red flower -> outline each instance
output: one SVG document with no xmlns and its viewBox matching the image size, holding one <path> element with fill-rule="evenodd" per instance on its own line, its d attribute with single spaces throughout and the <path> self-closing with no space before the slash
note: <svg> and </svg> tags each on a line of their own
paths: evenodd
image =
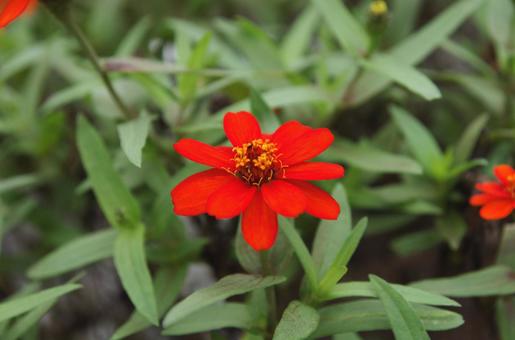
<svg viewBox="0 0 515 340">
<path fill-rule="evenodd" d="M 344 176 L 344 168 L 336 164 L 317 162 L 306 162 L 321 153 L 329 147 L 334 138 L 331 132 L 325 128 L 312 129 L 296 121 L 291 121 L 282 125 L 272 134 L 264 134 L 254 116 L 250 112 L 226 113 L 224 120 L 224 130 L 233 147 L 221 146 L 211 146 L 192 139 L 181 139 L 174 146 L 176 152 L 195 162 L 212 167 L 208 170 L 192 175 L 176 186 L 171 192 L 171 196 L 175 214 L 189 216 L 206 213 L 220 219 L 234 217 L 242 214 L 242 230 L 244 238 L 255 250 L 267 250 L 274 244 L 278 228 L 277 213 L 290 218 L 305 212 L 322 219 L 337 219 L 340 209 L 338 203 L 327 193 L 307 181 L 336 179 Z"/>
<path fill-rule="evenodd" d="M 22 14 L 29 6 L 32 0 L 0 0 L 0 29 L 6 26 Z"/>
<path fill-rule="evenodd" d="M 498 182 L 486 182 L 476 184 L 476 189 L 482 193 L 473 195 L 470 200 L 470 204 L 474 206 L 481 206 L 480 215 L 484 220 L 495 220 L 504 218 L 511 214 L 515 207 L 515 171 L 510 165 L 499 165 L 494 168 L 494 173 L 498 180 Z"/>
</svg>

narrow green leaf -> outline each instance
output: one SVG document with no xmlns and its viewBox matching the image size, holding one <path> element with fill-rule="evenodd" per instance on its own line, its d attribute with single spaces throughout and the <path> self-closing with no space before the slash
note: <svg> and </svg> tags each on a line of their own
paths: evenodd
<svg viewBox="0 0 515 340">
<path fill-rule="evenodd" d="M 515 272 L 508 267 L 498 265 L 448 278 L 429 279 L 410 284 L 410 286 L 428 291 L 433 292 L 452 297 L 474 297 L 498 295 L 509 295 L 515 293 Z"/>
<path fill-rule="evenodd" d="M 320 291 L 322 295 L 330 291 L 343 276 L 347 270 L 347 265 L 358 246 L 361 239 L 365 232 L 367 225 L 367 217 L 361 219 L 345 240 L 334 261 L 320 281 Z"/>
<path fill-rule="evenodd" d="M 186 274 L 186 266 L 174 269 L 162 269 L 156 276 L 154 284 L 154 289 L 156 294 L 156 298 L 158 313 L 160 317 L 168 310 L 173 302 L 178 296 L 183 285 Z M 135 311 L 127 321 L 117 329 L 111 340 L 117 340 L 122 339 L 139 332 L 153 325 L 145 318 L 139 312 Z"/>
<path fill-rule="evenodd" d="M 461 135 L 461 137 L 456 146 L 454 157 L 456 163 L 459 164 L 464 162 L 468 160 L 472 153 L 476 145 L 480 135 L 485 126 L 489 119 L 487 115 L 479 116 L 469 124 L 465 130 Z"/>
<path fill-rule="evenodd" d="M 293 24 L 291 28 L 286 34 L 281 44 L 281 54 L 283 62 L 287 67 L 291 68 L 302 56 L 305 51 L 309 46 L 313 34 L 320 20 L 320 16 L 317 10 L 312 6 L 307 6 Z"/>
<path fill-rule="evenodd" d="M 421 321 L 410 304 L 392 287 L 384 280 L 374 275 L 369 275 L 370 282 L 383 304 L 393 331 L 397 340 L 415 340 L 430 339 Z"/>
<path fill-rule="evenodd" d="M 437 306 L 460 306 L 460 304 L 442 295 L 429 292 L 411 287 L 395 284 L 391 284 L 392 287 L 409 302 Z M 364 282 L 356 281 L 354 282 L 350 282 L 337 284 L 325 297 L 325 300 L 329 300 L 342 298 L 359 297 L 379 297 L 369 282 Z"/>
<path fill-rule="evenodd" d="M 247 329 L 251 328 L 253 321 L 247 306 L 240 303 L 225 303 L 223 304 L 217 304 L 208 306 L 189 315 L 181 319 L 181 321 L 171 325 L 163 330 L 163 335 L 182 335 L 186 334 L 197 333 L 229 327 L 232 328 Z"/>
<path fill-rule="evenodd" d="M 292 222 L 288 219 L 279 215 L 279 219 L 280 231 L 286 236 L 299 260 L 300 263 L 304 269 L 307 278 L 311 288 L 317 288 L 317 272 L 312 258 L 304 242 L 296 230 Z"/>
<path fill-rule="evenodd" d="M 257 118 L 260 121 L 263 131 L 271 132 L 276 130 L 280 126 L 280 121 L 261 96 L 255 89 L 251 88 L 250 97 L 250 105 L 251 111 Z"/>
<path fill-rule="evenodd" d="M 505 299 L 497 299 L 496 306 L 496 319 L 500 337 L 501 340 L 511 340 L 515 338 L 515 323 L 512 321 L 515 320 L 515 298 L 509 297 Z"/>
<path fill-rule="evenodd" d="M 3 340 L 14 340 L 19 339 L 22 335 L 26 333 L 50 310 L 57 301 L 56 299 L 47 302 L 33 309 L 22 317 L 16 320 L 13 324 L 8 330 L 2 337 Z M 0 334 L 4 334 L 1 332 L 0 330 Z"/>
<path fill-rule="evenodd" d="M 146 261 L 144 243 L 145 229 L 143 225 L 138 224 L 136 228 L 120 230 L 114 244 L 114 262 L 124 288 L 126 292 L 138 311 L 154 325 L 158 325 L 158 315 L 153 285 L 149 270 Z"/>
<path fill-rule="evenodd" d="M 442 163 L 443 155 L 436 141 L 426 127 L 424 126 L 407 112 L 399 107 L 393 106 L 390 110 L 395 123 L 401 131 L 405 138 L 411 152 L 422 165 L 429 174 L 433 174 L 435 164 Z"/>
<path fill-rule="evenodd" d="M 392 48 L 389 52 L 390 55 L 404 64 L 412 66 L 417 64 L 422 61 L 435 49 L 471 15 L 483 2 L 483 0 L 461 0 L 454 3 L 430 22 L 419 30 Z M 349 105 L 357 105 L 361 104 L 387 87 L 391 80 L 386 77 L 379 76 L 374 72 L 369 71 L 359 78 L 351 93 L 347 95 Z"/>
<path fill-rule="evenodd" d="M 140 220 L 140 209 L 136 201 L 122 181 L 118 173 L 114 168 L 106 148 L 100 136 L 87 120 L 81 115 L 78 122 L 78 146 L 82 161 L 93 189 L 96 197 L 108 221 L 114 226 L 121 228 L 130 228 L 136 226 Z"/>
<path fill-rule="evenodd" d="M 40 280 L 55 276 L 80 268 L 98 261 L 112 256 L 113 252 L 113 246 L 117 231 L 112 229 L 109 229 L 85 235 L 65 244 L 41 259 L 31 266 L 28 271 L 28 277 L 35 280 Z"/>
<path fill-rule="evenodd" d="M 376 54 L 374 57 L 368 60 L 362 60 L 361 63 L 366 69 L 376 72 L 385 76 L 405 87 L 409 90 L 419 95 L 427 100 L 433 100 L 441 97 L 441 94 L 437 86 L 425 75 L 412 66 L 404 64 L 400 61 L 389 56 Z"/>
<path fill-rule="evenodd" d="M 320 158 L 327 161 L 342 162 L 348 163 L 354 167 L 371 172 L 382 173 L 417 174 L 422 174 L 422 167 L 415 161 L 407 157 L 387 152 L 365 143 L 355 144 L 337 138 L 333 144 Z"/>
<path fill-rule="evenodd" d="M 309 306 L 299 301 L 292 301 L 285 310 L 280 321 L 276 328 L 273 336 L 273 340 L 300 340 L 305 339 L 317 328 L 319 321 L 319 316 L 316 310 Z"/>
<path fill-rule="evenodd" d="M 450 211 L 442 216 L 439 216 L 436 220 L 436 227 L 439 233 L 442 237 L 447 243 L 452 250 L 456 251 L 459 249 L 461 242 L 467 231 L 469 229 L 467 224 L 462 215 L 454 211 Z"/>
<path fill-rule="evenodd" d="M 38 183 L 40 180 L 39 176 L 31 174 L 23 174 L 25 175 L 20 175 L 0 180 L 0 194 L 2 194 L 9 191 L 21 189 L 32 186 Z"/>
<path fill-rule="evenodd" d="M 75 284 L 67 284 L 55 287 L 10 300 L 0 304 L 0 322 L 12 318 L 29 311 L 57 298 L 80 288 L 81 288 L 81 285 Z"/>
<path fill-rule="evenodd" d="M 163 326 L 167 328 L 191 314 L 205 307 L 232 296 L 239 295 L 261 288 L 264 288 L 284 282 L 286 278 L 276 276 L 262 277 L 253 275 L 239 274 L 235 274 L 224 277 L 212 286 L 198 290 L 174 306 L 167 314 L 163 322 Z"/>
<path fill-rule="evenodd" d="M 145 37 L 152 26 L 152 20 L 148 17 L 144 17 L 128 32 L 120 43 L 114 55 L 120 57 L 129 56 L 135 53 L 140 45 L 144 42 Z"/>
<path fill-rule="evenodd" d="M 340 0 L 313 0 L 314 5 L 319 10 L 340 44 L 345 49 L 355 56 L 361 56 L 366 52 L 370 42 L 367 34 L 356 19 L 352 15 Z"/>
<path fill-rule="evenodd" d="M 207 52 L 208 47 L 211 39 L 211 33 L 206 33 L 200 40 L 195 47 L 192 52 L 188 59 L 187 66 L 189 70 L 197 70 L 203 67 L 205 60 Z M 194 72 L 188 74 L 184 74 L 178 77 L 179 79 L 179 89 L 178 87 L 179 94 L 183 101 L 187 102 L 195 97 L 196 92 L 198 87 L 199 74 Z"/>
<path fill-rule="evenodd" d="M 436 229 L 433 228 L 424 230 L 408 233 L 397 238 L 392 241 L 391 245 L 393 250 L 398 254 L 402 256 L 407 256 L 424 251 L 431 248 L 440 243 L 443 242 L 442 236 L 438 232 Z"/>
<path fill-rule="evenodd" d="M 338 183 L 331 194 L 339 204 L 341 210 L 337 220 L 321 220 L 317 229 L 313 243 L 312 252 L 313 261 L 318 274 L 318 279 L 322 278 L 335 259 L 342 246 L 349 235 L 352 227 L 352 220 L 351 211 L 345 188 L 341 183 Z"/>
<path fill-rule="evenodd" d="M 318 338 L 329 335 L 343 333 L 382 330 L 392 329 L 391 327 L 382 304 L 376 300 L 360 300 L 346 303 L 332 305 L 319 309 L 320 319 L 319 326 L 312 336 L 314 338 Z M 413 308 L 423 324 L 425 329 L 431 331 L 447 330 L 458 327 L 463 324 L 463 318 L 457 313 L 434 307 L 422 305 L 413 305 Z"/>
<path fill-rule="evenodd" d="M 151 117 L 144 111 L 135 119 L 118 125 L 118 132 L 120 137 L 122 149 L 131 163 L 138 167 L 141 167 L 142 153 L 143 147 L 145 146 L 147 137 L 148 136 L 151 124 Z"/>
</svg>

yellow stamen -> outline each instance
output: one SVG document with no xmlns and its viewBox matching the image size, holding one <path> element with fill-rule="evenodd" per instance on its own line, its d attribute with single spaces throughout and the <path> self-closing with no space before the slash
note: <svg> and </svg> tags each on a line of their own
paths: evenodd
<svg viewBox="0 0 515 340">
<path fill-rule="evenodd" d="M 282 165 L 278 158 L 277 153 L 278 149 L 276 144 L 267 139 L 255 139 L 255 140 L 232 149 L 234 153 L 233 159 L 235 163 L 236 170 L 235 174 L 250 184 L 258 186 L 271 180 L 276 172 L 282 169 Z"/>
</svg>

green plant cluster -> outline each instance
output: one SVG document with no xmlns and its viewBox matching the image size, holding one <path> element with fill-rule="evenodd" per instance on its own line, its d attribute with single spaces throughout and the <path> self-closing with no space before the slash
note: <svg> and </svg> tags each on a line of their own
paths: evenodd
<svg viewBox="0 0 515 340">
<path fill-rule="evenodd" d="M 496 163 L 515 164 L 515 5 L 511 0 L 388 1 L 388 11 L 378 16 L 370 11 L 370 1 L 327 0 L 250 2 L 236 1 L 213 2 L 202 0 L 184 2 L 116 0 L 70 1 L 71 17 L 54 17 L 43 5 L 0 32 L 0 318 L 0 339 L 40 339 L 40 320 L 64 299 L 85 290 L 81 283 L 93 264 L 110 259 L 134 312 L 112 332 L 111 339 L 125 339 L 154 326 L 165 337 L 207 332 L 217 339 L 231 336 L 223 330 L 236 328 L 241 339 L 312 339 L 330 336 L 335 340 L 367 338 L 370 331 L 391 330 L 396 339 L 429 339 L 432 332 L 464 327 L 459 305 L 474 298 L 496 310 L 490 317 L 499 340 L 515 340 L 515 224 L 481 221 L 477 210 L 467 204 L 476 182 L 489 178 Z M 180 218 L 172 213 L 169 190 L 202 167 L 185 161 L 173 151 L 173 143 L 184 136 L 218 145 L 226 143 L 221 123 L 225 111 L 251 110 L 266 131 L 272 131 L 284 121 L 297 120 L 314 127 L 328 127 L 335 133 L 335 143 L 319 159 L 345 165 L 345 178 L 322 184 L 340 204 L 342 211 L 337 221 L 320 221 L 304 216 L 296 220 L 281 218 L 278 240 L 272 249 L 258 254 L 244 242 L 237 221 L 216 221 L 208 217 Z M 347 278 L 353 274 L 353 256 L 367 256 L 366 240 L 383 236 L 398 261 L 430 251 L 438 253 L 447 267 L 428 277 L 391 283 L 372 273 L 357 280 Z M 184 295 L 190 265 L 197 262 L 209 263 L 215 272 L 216 283 Z M 25 230 L 35 235 L 37 242 L 15 246 Z M 493 255 L 485 259 L 483 247 L 494 247 Z M 231 238 L 220 238 L 226 231 L 229 226 Z"/>
</svg>

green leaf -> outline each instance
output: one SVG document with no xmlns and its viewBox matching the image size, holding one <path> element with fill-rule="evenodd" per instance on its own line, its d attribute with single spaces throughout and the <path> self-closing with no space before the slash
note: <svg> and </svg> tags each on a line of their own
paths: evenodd
<svg viewBox="0 0 515 340">
<path fill-rule="evenodd" d="M 367 225 L 367 217 L 361 219 L 345 240 L 334 261 L 320 281 L 320 291 L 322 295 L 330 291 L 343 276 L 347 270 L 347 265 L 358 246 L 361 239 L 365 232 Z"/>
<path fill-rule="evenodd" d="M 108 221 L 114 226 L 121 228 L 133 228 L 140 222 L 140 209 L 136 201 L 122 181 L 118 173 L 114 168 L 106 148 L 100 136 L 85 118 L 81 115 L 78 122 L 78 146 L 82 161 L 93 189 L 96 197 Z"/>
<path fill-rule="evenodd" d="M 320 319 L 319 325 L 312 337 L 317 338 L 334 334 L 353 332 L 384 330 L 390 329 L 390 325 L 383 306 L 381 303 L 375 300 L 362 300 L 333 305 L 319 309 Z M 421 305 L 414 305 L 413 308 L 423 324 L 425 329 L 430 331 L 445 330 L 455 328 L 463 324 L 463 318 L 457 313 L 434 307 Z"/>
<path fill-rule="evenodd" d="M 412 66 L 404 64 L 400 61 L 389 56 L 376 54 L 373 58 L 361 61 L 362 65 L 367 69 L 385 76 L 405 87 L 409 90 L 419 95 L 427 100 L 433 100 L 441 97 L 440 89 L 425 75 Z"/>
<path fill-rule="evenodd" d="M 410 302 L 415 303 L 438 306 L 460 306 L 460 304 L 442 295 L 433 293 L 407 286 L 396 284 L 390 284 L 403 298 Z M 357 297 L 378 297 L 377 293 L 373 288 L 369 282 L 364 282 L 356 281 L 354 282 L 350 282 L 337 284 L 325 297 L 325 300 L 330 300 L 342 298 Z"/>
<path fill-rule="evenodd" d="M 512 322 L 515 318 L 515 298 L 511 297 L 504 299 L 497 299 L 496 306 L 496 314 L 497 326 L 499 331 L 500 339 L 503 340 L 511 340 L 515 338 L 515 323 Z"/>
<path fill-rule="evenodd" d="M 349 235 L 352 227 L 352 220 L 351 211 L 345 188 L 341 183 L 337 183 L 331 195 L 339 204 L 341 210 L 337 220 L 321 220 L 318 226 L 313 243 L 312 252 L 313 261 L 318 274 L 318 279 L 322 278 L 335 259 L 342 246 Z"/>
<path fill-rule="evenodd" d="M 211 33 L 208 32 L 202 37 L 193 50 L 188 60 L 187 65 L 188 69 L 194 71 L 202 68 L 205 62 L 207 51 L 211 38 Z M 179 85 L 178 90 L 180 96 L 184 102 L 187 102 L 194 98 L 198 87 L 199 74 L 195 72 L 191 72 L 193 73 L 184 74 L 178 77 Z"/>
<path fill-rule="evenodd" d="M 288 68 L 292 68 L 295 63 L 300 59 L 308 47 L 314 32 L 318 27 L 320 20 L 320 16 L 317 10 L 312 6 L 306 6 L 306 7 L 299 17 L 296 19 L 291 28 L 286 34 L 281 44 L 281 55 L 283 62 Z"/>
<path fill-rule="evenodd" d="M 98 261 L 104 259 L 111 257 L 113 253 L 113 245 L 117 234 L 116 230 L 110 229 L 84 235 L 65 244 L 41 259 L 31 266 L 28 271 L 28 277 L 34 280 L 40 280 L 55 276 L 80 268 Z"/>
<path fill-rule="evenodd" d="M 299 260 L 300 263 L 304 269 L 304 271 L 311 288 L 317 288 L 317 272 L 312 258 L 304 242 L 298 233 L 293 224 L 290 220 L 284 217 L 279 216 L 279 223 L 281 232 L 286 236 Z"/>
<path fill-rule="evenodd" d="M 168 269 L 164 269 L 158 272 L 155 279 L 154 288 L 156 294 L 156 298 L 158 313 L 160 317 L 168 310 L 181 291 L 186 274 L 186 266 L 182 266 L 178 268 Z M 119 340 L 141 331 L 153 325 L 144 317 L 139 313 L 136 310 L 127 321 L 117 329 L 111 340 Z"/>
<path fill-rule="evenodd" d="M 251 328 L 253 320 L 246 305 L 239 303 L 226 303 L 222 304 L 217 304 L 208 306 L 189 315 L 181 319 L 181 321 L 171 325 L 163 330 L 163 335 L 181 335 L 202 332 L 229 327 L 234 328 L 247 329 Z"/>
<path fill-rule="evenodd" d="M 0 322 L 7 320 L 34 309 L 50 301 L 53 301 L 61 296 L 81 288 L 81 285 L 75 284 L 67 284 L 43 290 L 39 292 L 16 298 L 0 304 Z"/>
<path fill-rule="evenodd" d="M 365 54 L 370 43 L 368 35 L 358 22 L 340 0 L 313 0 L 314 5 L 320 12 L 340 44 L 345 49 L 355 56 L 360 56 Z"/>
<path fill-rule="evenodd" d="M 456 251 L 458 250 L 462 240 L 466 233 L 469 228 L 466 222 L 463 218 L 461 214 L 454 212 L 456 211 L 451 211 L 442 216 L 439 216 L 436 220 L 436 227 L 439 233 L 442 237 L 447 242 L 449 246 L 452 250 Z"/>
<path fill-rule="evenodd" d="M 434 174 L 435 164 L 441 163 L 443 159 L 443 155 L 437 143 L 427 128 L 423 126 L 420 122 L 413 117 L 407 112 L 399 107 L 393 106 L 390 110 L 395 123 L 401 131 L 405 138 L 411 152 L 429 174 Z"/>
<path fill-rule="evenodd" d="M 143 225 L 139 224 L 135 229 L 124 229 L 120 230 L 114 244 L 114 262 L 124 288 L 130 299 L 138 311 L 154 325 L 158 325 L 158 315 L 153 285 L 149 270 L 146 261 L 144 243 L 145 229 Z"/>
<path fill-rule="evenodd" d="M 22 335 L 26 333 L 50 310 L 57 301 L 58 300 L 54 299 L 39 306 L 29 312 L 22 317 L 16 320 L 13 324 L 8 330 L 2 337 L 3 340 L 14 340 L 19 339 Z M 4 334 L 1 332 L 0 330 L 0 334 Z"/>
<path fill-rule="evenodd" d="M 279 127 L 280 121 L 261 96 L 255 89 L 251 88 L 250 97 L 250 103 L 251 111 L 256 117 L 260 121 L 262 129 L 269 132 L 274 131 Z"/>
<path fill-rule="evenodd" d="M 136 52 L 138 48 L 144 41 L 145 37 L 152 26 L 152 20 L 148 17 L 144 17 L 135 25 L 131 29 L 125 36 L 118 46 L 118 47 L 114 55 L 120 57 L 126 56 L 130 56 Z"/>
<path fill-rule="evenodd" d="M 209 287 L 201 289 L 195 292 L 182 301 L 175 305 L 167 314 L 163 322 L 163 326 L 167 328 L 181 320 L 185 317 L 205 307 L 235 295 L 240 295 L 260 288 L 264 288 L 281 283 L 285 281 L 284 277 L 273 276 L 263 277 L 253 275 L 239 274 L 233 274 L 223 278 L 213 285 Z"/>
<path fill-rule="evenodd" d="M 300 340 L 305 339 L 317 328 L 319 320 L 319 316 L 316 310 L 309 306 L 299 301 L 292 301 L 285 310 L 276 328 L 273 336 L 273 340 Z"/>
<path fill-rule="evenodd" d="M 0 180 L 0 195 L 9 191 L 21 189 L 32 186 L 38 183 L 41 179 L 39 176 L 31 174 L 23 174 L 25 175 L 20 175 Z"/>
<path fill-rule="evenodd" d="M 489 119 L 487 115 L 479 116 L 469 124 L 465 130 L 461 135 L 461 137 L 456 146 L 454 157 L 456 163 L 458 164 L 466 162 L 468 160 L 472 153 L 481 133 Z"/>
<path fill-rule="evenodd" d="M 384 306 L 393 331 L 397 340 L 415 340 L 430 339 L 421 321 L 410 304 L 392 287 L 385 281 L 374 275 L 369 275 L 371 284 L 382 302 Z"/>
<path fill-rule="evenodd" d="M 498 265 L 448 278 L 429 279 L 410 284 L 410 286 L 428 291 L 437 293 L 448 296 L 457 297 L 476 297 L 498 295 L 509 295 L 515 293 L 515 272 L 508 267 Z"/>
<path fill-rule="evenodd" d="M 131 163 L 138 167 L 141 167 L 142 151 L 149 133 L 152 118 L 144 111 L 135 119 L 118 125 L 118 131 L 120 138 L 122 149 Z"/>
<path fill-rule="evenodd" d="M 366 171 L 378 173 L 420 174 L 423 172 L 421 166 L 415 161 L 407 157 L 398 155 L 381 150 L 369 144 L 354 144 L 337 138 L 333 144 L 320 158 L 327 161 L 342 162 L 346 162 L 355 167 Z"/>
<path fill-rule="evenodd" d="M 419 30 L 395 46 L 389 51 L 389 55 L 398 60 L 404 64 L 412 66 L 417 64 L 422 61 L 446 39 L 460 25 L 483 3 L 483 0 L 461 0 L 454 3 L 430 22 Z M 348 104 L 353 105 L 357 105 L 361 104 L 387 87 L 391 80 L 386 77 L 379 76 L 374 72 L 368 72 L 364 73 L 358 80 L 351 93 L 346 96 L 349 98 Z"/>
<path fill-rule="evenodd" d="M 410 233 L 401 236 L 393 240 L 391 244 L 393 250 L 398 254 L 402 256 L 407 256 L 427 250 L 442 242 L 442 236 L 433 228 L 425 230 L 423 230 Z"/>
</svg>

